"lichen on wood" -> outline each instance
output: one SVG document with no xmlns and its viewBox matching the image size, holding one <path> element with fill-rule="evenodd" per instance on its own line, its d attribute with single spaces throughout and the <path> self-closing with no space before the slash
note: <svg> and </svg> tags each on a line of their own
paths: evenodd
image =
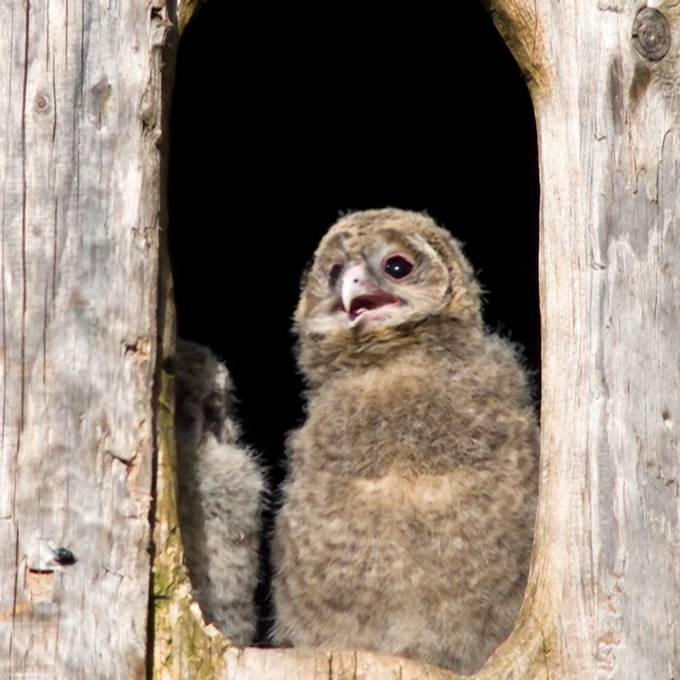
<svg viewBox="0 0 680 680">
<path fill-rule="evenodd" d="M 231 644 L 212 626 L 206 626 L 197 604 L 193 600 L 188 574 L 183 562 L 183 550 L 178 518 L 177 499 L 177 477 L 174 426 L 174 378 L 165 368 L 174 351 L 175 335 L 175 317 L 169 271 L 164 267 L 164 274 L 167 278 L 164 313 L 162 324 L 162 348 L 156 401 L 157 407 L 157 451 L 155 497 L 154 546 L 155 552 L 152 578 L 153 632 L 153 678 L 160 680 L 186 678 L 211 680 L 222 675 L 224 664 L 224 654 Z"/>
</svg>

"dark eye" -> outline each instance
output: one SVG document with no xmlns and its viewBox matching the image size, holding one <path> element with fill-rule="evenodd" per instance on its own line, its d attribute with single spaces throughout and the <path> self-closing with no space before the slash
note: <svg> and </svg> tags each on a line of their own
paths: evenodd
<svg viewBox="0 0 680 680">
<path fill-rule="evenodd" d="M 412 262 L 411 262 L 403 256 L 399 255 L 395 255 L 390 257 L 385 261 L 383 269 L 392 279 L 401 279 L 407 276 L 413 270 L 414 266 Z"/>
<path fill-rule="evenodd" d="M 331 268 L 329 275 L 329 283 L 330 287 L 335 287 L 338 280 L 342 271 L 342 265 L 339 263 L 335 263 Z"/>
</svg>

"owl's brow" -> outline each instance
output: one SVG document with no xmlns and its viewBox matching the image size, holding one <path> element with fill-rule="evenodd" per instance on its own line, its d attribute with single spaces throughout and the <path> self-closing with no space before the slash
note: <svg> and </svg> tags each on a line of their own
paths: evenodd
<svg viewBox="0 0 680 680">
<path fill-rule="evenodd" d="M 350 235 L 346 232 L 338 232 L 329 238 L 328 242 L 325 244 L 324 251 L 322 254 L 325 258 L 329 249 L 338 248 L 344 252 L 346 251 L 345 244 L 345 240 L 349 238 Z"/>
<path fill-rule="evenodd" d="M 381 230 L 380 235 L 397 245 L 411 249 L 417 249 L 410 239 L 397 229 L 388 227 Z"/>
</svg>

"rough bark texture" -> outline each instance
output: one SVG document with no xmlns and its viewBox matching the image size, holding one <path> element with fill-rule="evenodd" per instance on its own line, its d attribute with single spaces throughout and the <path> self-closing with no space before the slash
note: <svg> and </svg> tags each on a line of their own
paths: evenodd
<svg viewBox="0 0 680 680">
<path fill-rule="evenodd" d="M 634 49 L 631 32 L 640 2 L 602 1 L 561 4 L 541 1 L 539 22 L 550 39 L 550 70 L 555 75 L 548 95 L 537 103 L 542 187 L 541 303 L 543 315 L 542 494 L 537 527 L 534 610 L 548 642 L 547 670 L 562 677 L 615 678 L 677 678 L 680 674 L 680 561 L 678 421 L 680 414 L 680 364 L 677 360 L 680 310 L 680 233 L 679 152 L 680 7 L 677 2 L 654 3 L 668 20 L 674 43 L 664 60 L 648 61 Z"/>
<path fill-rule="evenodd" d="M 144 678 L 147 655 L 154 413 L 152 395 L 156 350 L 156 310 L 160 219 L 161 53 L 170 25 L 164 7 L 148 2 L 116 3 L 30 0 L 0 3 L 3 52 L 0 68 L 2 196 L 0 214 L 0 676 L 12 678 Z M 68 548 L 76 562 L 65 552 L 59 565 L 57 548 Z"/>
<path fill-rule="evenodd" d="M 548 76 L 547 85 L 530 81 L 538 122 L 542 194 L 541 217 L 541 295 L 543 352 L 541 497 L 537 525 L 534 568 L 520 630 L 540 629 L 535 674 L 509 673 L 503 677 L 673 678 L 680 673 L 678 626 L 680 571 L 678 416 L 680 405 L 680 365 L 677 360 L 679 233 L 680 202 L 678 196 L 678 98 L 680 10 L 675 2 L 654 3 L 668 21 L 672 37 L 671 51 L 660 61 L 647 60 L 634 48 L 633 25 L 642 3 L 613 0 L 561 3 L 536 1 L 537 43 L 549 46 L 539 70 Z M 520 3 L 498 2 L 506 20 Z M 499 668 L 504 654 L 517 648 L 512 638 L 495 658 Z M 526 50 L 514 50 L 519 60 L 525 59 Z"/>
</svg>

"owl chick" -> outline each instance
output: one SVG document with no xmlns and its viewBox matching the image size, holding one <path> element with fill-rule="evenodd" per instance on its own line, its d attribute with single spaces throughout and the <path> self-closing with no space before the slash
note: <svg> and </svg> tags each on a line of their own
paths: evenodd
<svg viewBox="0 0 680 680">
<path fill-rule="evenodd" d="M 254 595 L 258 577 L 259 560 L 260 514 L 264 489 L 263 472 L 251 451 L 238 444 L 239 432 L 231 413 L 231 383 L 226 369 L 206 347 L 179 339 L 174 365 L 176 384 L 176 430 L 178 461 L 178 495 L 179 515 L 185 558 L 195 597 L 208 623 L 213 623 L 238 646 L 247 646 L 252 642 L 257 622 Z"/>
<path fill-rule="evenodd" d="M 457 241 L 425 215 L 393 209 L 357 212 L 341 219 L 322 239 L 304 284 L 295 316 L 300 365 L 309 385 L 306 423 L 288 437 L 289 470 L 273 541 L 275 623 L 272 637 L 280 645 L 366 648 L 408 657 L 464 673 L 475 672 L 511 630 L 523 597 L 530 555 L 537 488 L 537 425 L 526 374 L 511 344 L 485 331 L 481 320 L 480 289 Z"/>
</svg>

